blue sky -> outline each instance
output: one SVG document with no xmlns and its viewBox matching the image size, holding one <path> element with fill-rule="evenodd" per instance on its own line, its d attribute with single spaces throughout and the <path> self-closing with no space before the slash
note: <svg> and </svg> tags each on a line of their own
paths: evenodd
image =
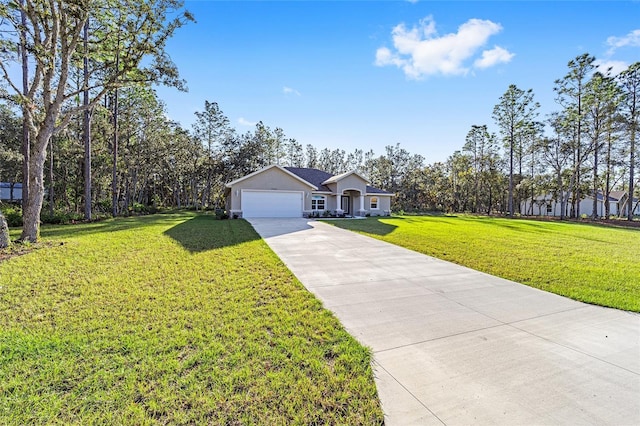
<svg viewBox="0 0 640 426">
<path fill-rule="evenodd" d="M 621 67 L 640 60 L 640 1 L 572 2 L 540 1 L 448 2 L 420 1 L 277 1 L 186 1 L 185 6 L 198 21 L 180 29 L 168 45 L 168 52 L 187 81 L 190 91 L 184 94 L 169 88 L 158 88 L 159 96 L 166 102 L 169 117 L 190 129 L 196 111 L 203 110 L 205 100 L 217 102 L 239 132 L 251 131 L 256 122 L 283 129 L 286 135 L 304 145 L 311 144 L 318 148 L 363 149 L 382 154 L 385 146 L 399 144 L 410 152 L 424 156 L 427 162 L 443 161 L 461 147 L 472 124 L 485 124 L 497 132 L 491 116 L 494 105 L 512 82 L 522 89 L 533 89 L 537 101 L 541 103 L 541 117 L 559 108 L 554 100 L 553 82 L 566 74 L 568 61 L 587 51 L 603 63 Z"/>
</svg>

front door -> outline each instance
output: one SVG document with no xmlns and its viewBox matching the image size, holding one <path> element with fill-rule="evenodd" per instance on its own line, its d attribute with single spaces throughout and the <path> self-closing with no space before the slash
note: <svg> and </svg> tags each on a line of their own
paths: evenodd
<svg viewBox="0 0 640 426">
<path fill-rule="evenodd" d="M 348 196 L 341 196 L 341 207 L 344 212 L 345 215 L 350 214 L 350 197 Z"/>
</svg>

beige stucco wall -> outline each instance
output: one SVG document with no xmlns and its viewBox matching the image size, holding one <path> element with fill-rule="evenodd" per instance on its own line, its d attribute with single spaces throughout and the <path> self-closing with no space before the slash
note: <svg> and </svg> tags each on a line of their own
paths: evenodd
<svg viewBox="0 0 640 426">
<path fill-rule="evenodd" d="M 303 212 L 308 214 L 312 212 L 311 207 L 311 200 L 313 195 L 322 195 L 326 197 L 325 209 L 335 213 L 338 207 L 337 201 L 341 198 L 335 196 L 336 192 L 341 195 L 348 195 L 350 199 L 350 214 L 355 215 L 361 213 L 360 206 L 360 195 L 364 195 L 366 190 L 366 182 L 358 176 L 354 175 L 347 176 L 336 183 L 332 183 L 327 185 L 335 194 L 319 193 L 301 181 L 277 168 L 273 167 L 239 182 L 228 189 L 226 208 L 231 214 L 240 213 L 242 209 L 242 189 L 292 191 L 302 191 L 304 203 Z M 373 195 L 366 195 L 364 202 L 364 214 L 368 213 L 373 216 L 389 214 L 391 201 L 389 196 Z M 380 199 L 378 209 L 372 210 L 370 206 L 371 196 L 376 196 Z"/>
<path fill-rule="evenodd" d="M 310 210 L 311 206 L 311 199 L 309 195 L 313 189 L 299 180 L 277 168 L 274 167 L 244 180 L 233 185 L 230 190 L 230 195 L 231 201 L 228 206 L 231 212 L 241 211 L 241 205 L 242 189 L 272 190 L 279 190 L 300 191 L 304 191 L 304 210 Z"/>
<path fill-rule="evenodd" d="M 340 193 L 344 192 L 346 190 L 355 190 L 360 191 L 363 195 L 366 191 L 366 181 L 365 181 L 356 175 L 351 175 L 344 178 L 337 182 L 337 192 Z"/>
<path fill-rule="evenodd" d="M 380 216 L 389 214 L 391 209 L 391 197 L 387 195 L 387 196 L 380 195 L 376 194 L 377 195 L 367 195 L 365 198 L 365 210 L 372 216 Z M 371 197 L 378 197 L 378 209 L 371 209 Z"/>
</svg>

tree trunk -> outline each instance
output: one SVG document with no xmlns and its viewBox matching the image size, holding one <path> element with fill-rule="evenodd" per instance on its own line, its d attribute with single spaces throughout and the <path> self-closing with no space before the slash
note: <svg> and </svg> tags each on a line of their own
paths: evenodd
<svg viewBox="0 0 640 426">
<path fill-rule="evenodd" d="M 607 135 L 607 148 L 606 161 L 605 192 L 604 196 L 605 204 L 605 218 L 607 221 L 610 217 L 610 207 L 609 196 L 611 192 L 611 144 L 612 146 L 611 138 L 611 134 L 610 129 Z"/>
<path fill-rule="evenodd" d="M 50 181 L 49 198 L 49 213 L 52 218 L 54 214 L 54 161 L 53 142 L 50 148 L 50 164 L 49 177 Z"/>
<path fill-rule="evenodd" d="M 84 216 L 85 220 L 92 220 L 92 198 L 91 187 L 92 183 L 91 166 L 91 138 L 90 123 L 91 115 L 88 107 L 89 103 L 89 92 L 88 88 L 89 82 L 88 59 L 86 54 L 88 50 L 88 33 L 89 21 L 87 20 L 84 27 L 83 33 L 85 55 L 83 59 L 84 75 L 84 81 L 83 106 L 85 106 L 83 127 L 84 137 L 84 197 L 85 201 Z"/>
<path fill-rule="evenodd" d="M 10 245 L 10 241 L 8 231 L 8 226 L 4 216 L 3 215 L 1 211 L 0 213 L 0 249 L 8 247 Z"/>
<path fill-rule="evenodd" d="M 509 217 L 513 218 L 513 207 L 514 197 L 513 190 L 514 184 L 513 179 L 514 157 L 514 139 L 511 135 L 510 148 L 510 164 L 509 183 L 508 206 L 509 213 Z"/>
<path fill-rule="evenodd" d="M 27 208 L 23 209 L 23 226 L 21 238 L 22 241 L 37 242 L 40 235 L 40 213 L 43 205 L 44 189 L 44 168 L 46 157 L 46 149 L 53 130 L 53 126 L 51 123 L 50 130 L 42 129 L 35 141 L 36 142 L 30 159 L 29 193 L 26 202 Z"/>
<path fill-rule="evenodd" d="M 635 128 L 635 124 L 634 122 L 631 128 L 630 149 L 630 156 L 629 179 L 629 197 L 628 206 L 629 206 L 627 219 L 632 222 L 634 214 L 634 207 L 635 207 L 633 202 L 634 198 L 634 189 L 635 153 L 635 139 L 636 133 Z"/>
<path fill-rule="evenodd" d="M 596 138 L 596 144 L 594 152 L 593 176 L 593 200 L 592 215 L 592 219 L 597 219 L 599 215 L 598 216 L 597 208 L 598 202 L 597 198 L 598 192 L 598 143 Z"/>
<path fill-rule="evenodd" d="M 565 215 L 565 207 L 566 203 L 564 195 L 564 191 L 562 187 L 562 173 L 560 167 L 557 171 L 557 180 L 558 188 L 560 196 L 560 204 L 561 208 L 560 213 L 560 219 L 564 221 Z"/>
<path fill-rule="evenodd" d="M 27 111 L 28 106 L 23 101 L 22 110 L 23 115 L 22 138 L 23 170 L 22 199 L 23 211 L 26 209 L 25 202 L 29 195 L 29 178 L 30 172 L 29 168 L 30 162 L 30 136 L 29 125 L 27 119 L 28 116 Z M 22 85 L 23 95 L 27 95 L 29 88 L 28 65 L 28 58 L 25 44 L 26 36 L 26 32 L 22 29 L 21 34 L 21 51 L 22 73 Z M 20 0 L 21 10 L 21 24 L 23 29 L 27 27 L 26 24 L 26 16 L 23 8 L 24 0 Z"/>
<path fill-rule="evenodd" d="M 113 153 L 112 176 L 112 216 L 115 217 L 118 215 L 118 197 L 117 174 L 118 143 L 118 91 L 117 87 L 114 91 L 113 127 Z M 118 66 L 118 59 L 116 59 L 116 66 Z"/>
</svg>

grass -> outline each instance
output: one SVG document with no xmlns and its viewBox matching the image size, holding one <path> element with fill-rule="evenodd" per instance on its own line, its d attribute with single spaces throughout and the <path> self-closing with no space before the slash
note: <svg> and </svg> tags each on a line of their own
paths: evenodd
<svg viewBox="0 0 640 426">
<path fill-rule="evenodd" d="M 43 227 L 43 239 L 53 244 L 0 263 L 0 424 L 279 424 L 381 424 L 383 420 L 370 365 L 371 353 L 355 341 L 298 281 L 244 220 L 218 221 L 211 216 L 182 213 L 107 221 L 73 226 Z"/>
<path fill-rule="evenodd" d="M 330 221 L 336 226 L 355 231 L 422 253 L 584 302 L 631 311 L 640 312 L 640 229 L 624 229 L 585 224 L 506 219 L 470 216 L 422 216 L 410 217 L 370 218 L 366 220 L 342 220 Z"/>
</svg>

